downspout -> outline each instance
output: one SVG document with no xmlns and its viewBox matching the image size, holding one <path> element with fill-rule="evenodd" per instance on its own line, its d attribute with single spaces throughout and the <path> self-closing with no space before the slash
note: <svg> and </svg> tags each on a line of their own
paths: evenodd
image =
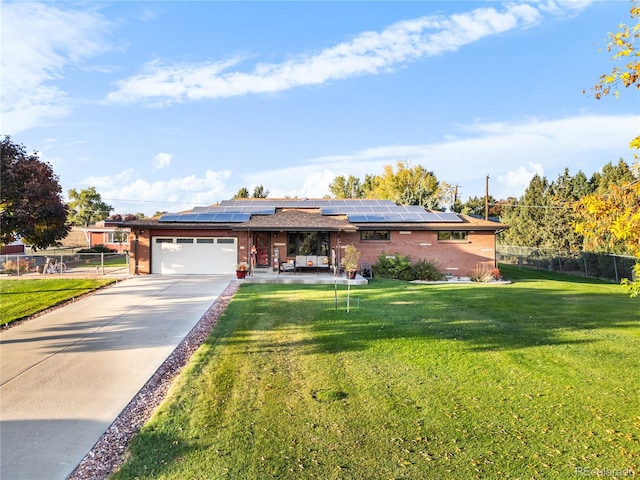
<svg viewBox="0 0 640 480">
<path fill-rule="evenodd" d="M 250 227 L 247 231 L 247 241 L 245 249 L 247 260 L 246 260 L 249 265 L 251 265 L 250 252 L 252 240 L 251 242 L 251 234 Z"/>
<path fill-rule="evenodd" d="M 334 276 L 340 277 L 341 253 L 341 230 L 339 227 L 338 232 L 336 244 L 336 264 L 334 270 Z"/>
<path fill-rule="evenodd" d="M 138 269 L 138 255 L 139 231 L 135 230 L 134 231 L 135 235 L 134 242 L 134 275 L 138 275 L 139 274 Z"/>
</svg>

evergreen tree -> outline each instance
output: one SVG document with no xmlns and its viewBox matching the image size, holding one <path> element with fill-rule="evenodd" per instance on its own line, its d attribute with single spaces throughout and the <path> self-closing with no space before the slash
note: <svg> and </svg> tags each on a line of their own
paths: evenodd
<svg viewBox="0 0 640 480">
<path fill-rule="evenodd" d="M 549 195 L 550 209 L 547 216 L 545 228 L 548 232 L 546 244 L 550 247 L 560 251 L 578 251 L 582 249 L 583 237 L 574 231 L 573 224 L 574 220 L 572 206 L 575 201 L 579 198 L 580 193 L 576 191 L 576 184 L 567 167 L 550 186 Z"/>
<path fill-rule="evenodd" d="M 549 186 L 546 178 L 536 174 L 531 181 L 520 200 L 511 206 L 504 206 L 502 210 L 501 222 L 511 226 L 501 236 L 503 244 L 534 247 L 546 247 L 549 241 L 550 233 L 546 225 L 549 219 Z"/>
<path fill-rule="evenodd" d="M 621 158 L 615 166 L 611 161 L 602 167 L 601 172 L 594 173 L 590 181 L 591 186 L 594 193 L 603 194 L 607 192 L 611 184 L 617 185 L 621 185 L 626 182 L 632 182 L 635 178 L 633 172 L 629 165 Z"/>
<path fill-rule="evenodd" d="M 269 194 L 269 191 L 264 189 L 263 185 L 259 185 L 254 187 L 254 191 L 252 197 L 253 198 L 267 198 Z"/>
<path fill-rule="evenodd" d="M 236 199 L 249 198 L 249 192 L 247 188 L 245 187 L 243 187 L 238 190 L 238 191 L 232 198 L 232 199 Z"/>
<path fill-rule="evenodd" d="M 593 193 L 593 190 L 588 179 L 584 173 L 580 169 L 572 179 L 572 189 L 574 193 L 575 198 L 578 199 L 586 195 Z"/>
</svg>

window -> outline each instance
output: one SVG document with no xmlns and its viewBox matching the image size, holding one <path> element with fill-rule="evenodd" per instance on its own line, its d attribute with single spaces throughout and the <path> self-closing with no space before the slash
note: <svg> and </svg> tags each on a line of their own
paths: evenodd
<svg viewBox="0 0 640 480">
<path fill-rule="evenodd" d="M 177 238 L 176 241 L 176 243 L 181 244 L 193 244 L 194 242 L 193 238 Z"/>
<path fill-rule="evenodd" d="M 233 238 L 218 238 L 217 241 L 218 244 L 233 244 L 235 243 L 235 239 Z"/>
<path fill-rule="evenodd" d="M 386 230 L 378 230 L 376 231 L 360 231 L 360 239 L 364 241 L 390 241 L 390 231 Z"/>
<path fill-rule="evenodd" d="M 173 243 L 173 238 L 156 238 L 156 242 L 157 244 L 164 243 Z"/>
<path fill-rule="evenodd" d="M 289 232 L 287 236 L 287 256 L 306 255 L 314 255 L 329 256 L 329 232 Z"/>
<path fill-rule="evenodd" d="M 438 231 L 438 241 L 444 241 L 448 240 L 453 241 L 467 241 L 467 231 Z"/>
<path fill-rule="evenodd" d="M 105 232 L 105 243 L 111 244 L 122 243 L 129 243 L 128 232 L 122 231 L 116 231 L 118 230 L 110 232 Z"/>
<path fill-rule="evenodd" d="M 197 241 L 198 244 L 212 244 L 214 243 L 214 239 L 212 238 L 198 238 Z"/>
</svg>

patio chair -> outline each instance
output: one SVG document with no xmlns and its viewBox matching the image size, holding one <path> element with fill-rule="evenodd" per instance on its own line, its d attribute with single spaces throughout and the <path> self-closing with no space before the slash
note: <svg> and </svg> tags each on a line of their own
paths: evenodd
<svg viewBox="0 0 640 480">
<path fill-rule="evenodd" d="M 285 262 L 281 262 L 279 268 L 279 274 L 280 272 L 287 273 L 295 273 L 295 261 L 291 260 Z"/>
</svg>

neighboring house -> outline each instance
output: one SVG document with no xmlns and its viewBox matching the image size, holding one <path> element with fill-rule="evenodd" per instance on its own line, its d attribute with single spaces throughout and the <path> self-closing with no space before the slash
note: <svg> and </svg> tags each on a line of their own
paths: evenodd
<svg viewBox="0 0 640 480">
<path fill-rule="evenodd" d="M 5 245 L 4 244 L 0 245 L 0 255 L 20 255 L 25 254 L 25 246 L 21 238 L 9 244 Z"/>
<path fill-rule="evenodd" d="M 468 276 L 479 264 L 492 268 L 496 266 L 495 233 L 508 227 L 502 224 L 447 212 L 428 211 L 418 206 L 401 206 L 387 200 L 351 199 L 267 199 L 228 200 L 211 207 L 198 207 L 186 212 L 165 214 L 158 219 L 133 220 L 122 224 L 131 229 L 131 274 L 232 274 L 238 262 L 249 262 L 250 247 L 257 246 L 257 267 L 276 267 L 279 262 L 294 260 L 298 266 L 328 267 L 334 260 L 338 263 L 343 254 L 345 245 L 354 244 L 361 252 L 361 263 L 376 263 L 380 255 L 409 255 L 413 263 L 422 258 L 437 263 L 443 272 L 456 276 Z"/>
<path fill-rule="evenodd" d="M 102 245 L 110 249 L 120 253 L 130 250 L 129 237 L 130 229 L 123 226 L 123 222 L 118 222 L 105 220 L 97 223 L 93 226 L 82 229 L 86 237 L 88 248 L 92 248 L 98 245 Z"/>
</svg>

